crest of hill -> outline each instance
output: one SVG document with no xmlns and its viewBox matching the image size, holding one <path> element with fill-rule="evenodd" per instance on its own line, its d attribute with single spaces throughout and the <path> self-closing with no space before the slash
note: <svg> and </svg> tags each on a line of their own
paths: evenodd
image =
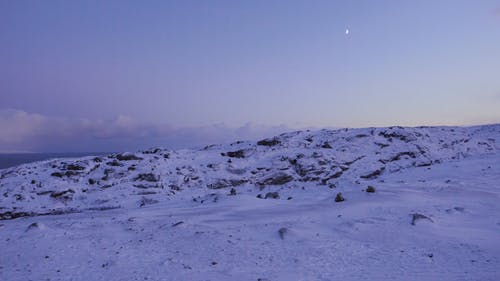
<svg viewBox="0 0 500 281">
<path fill-rule="evenodd" d="M 499 152 L 500 124 L 470 127 L 401 127 L 300 131 L 286 133 L 256 142 L 239 141 L 226 145 L 214 145 L 196 150 L 172 150 L 155 148 L 133 153 L 112 154 L 105 157 L 86 157 L 70 159 L 56 159 L 22 165 L 0 171 L 0 219 L 10 219 L 15 217 L 136 207 L 184 198 L 183 194 L 202 196 L 227 189 L 234 193 L 256 193 L 265 188 L 276 190 L 285 188 L 318 187 L 323 186 L 333 188 L 346 183 L 372 182 L 385 173 L 395 173 L 403 169 L 418 168 L 427 168 L 445 161 L 458 161 L 466 157 Z"/>
</svg>

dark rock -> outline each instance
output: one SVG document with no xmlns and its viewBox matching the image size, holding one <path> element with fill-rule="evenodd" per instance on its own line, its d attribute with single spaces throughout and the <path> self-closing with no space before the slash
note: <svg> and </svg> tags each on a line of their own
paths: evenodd
<svg viewBox="0 0 500 281">
<path fill-rule="evenodd" d="M 375 144 L 381 148 L 384 148 L 389 146 L 389 144 L 375 142 L 373 143 Z"/>
<path fill-rule="evenodd" d="M 401 157 L 406 155 L 407 156 L 414 159 L 415 157 L 416 159 L 416 153 L 414 152 L 409 151 L 405 152 L 401 152 L 397 154 L 389 159 L 385 160 L 379 160 L 384 164 L 390 162 L 397 161 L 401 159 Z"/>
<path fill-rule="evenodd" d="M 335 202 L 340 202 L 345 201 L 345 199 L 342 194 L 343 193 L 338 192 L 340 193 L 337 193 L 335 198 Z"/>
<path fill-rule="evenodd" d="M 169 186 L 171 190 L 180 191 L 181 189 L 181 187 L 177 185 L 171 184 Z"/>
<path fill-rule="evenodd" d="M 383 131 L 379 133 L 379 136 L 383 136 L 384 138 L 391 139 L 393 138 L 398 139 L 404 142 L 408 142 L 410 141 L 410 137 L 406 135 L 401 134 L 396 132 L 391 132 Z"/>
<path fill-rule="evenodd" d="M 163 186 L 162 185 L 154 184 L 134 184 L 133 186 L 137 188 L 143 189 L 158 188 L 163 188 Z M 108 186 L 111 187 L 111 185 Z"/>
<path fill-rule="evenodd" d="M 213 189 L 218 189 L 230 187 L 235 187 L 243 184 L 247 182 L 248 182 L 248 180 L 242 179 L 220 179 L 215 182 L 207 185 L 208 188 Z"/>
<path fill-rule="evenodd" d="M 67 170 L 74 171 L 84 170 L 85 168 L 79 165 L 75 164 L 69 164 L 65 166 L 66 171 Z"/>
<path fill-rule="evenodd" d="M 140 201 L 140 207 L 142 207 L 146 205 L 149 205 L 158 203 L 159 201 L 157 200 L 145 197 L 142 197 Z"/>
<path fill-rule="evenodd" d="M 63 173 L 59 172 L 54 172 L 50 174 L 52 175 L 50 176 L 62 178 L 64 175 Z"/>
<path fill-rule="evenodd" d="M 293 180 L 293 177 L 290 175 L 281 172 L 271 176 L 265 179 L 261 182 L 258 184 L 263 185 L 282 185 L 287 183 Z"/>
<path fill-rule="evenodd" d="M 372 186 L 368 186 L 366 190 L 366 192 L 370 193 L 374 193 L 375 192 L 375 188 Z"/>
<path fill-rule="evenodd" d="M 69 197 L 67 196 L 71 197 L 72 196 L 71 194 L 75 193 L 75 191 L 71 189 L 67 189 L 69 190 L 66 190 L 58 192 L 52 192 L 50 196 L 50 197 L 57 198 L 64 196 L 65 197 Z"/>
<path fill-rule="evenodd" d="M 409 215 L 413 216 L 412 217 L 411 225 L 416 225 L 416 223 L 419 219 L 420 220 L 424 219 L 429 221 L 433 223 L 433 220 L 427 216 L 419 213 L 414 213 Z"/>
<path fill-rule="evenodd" d="M 277 145 L 281 143 L 278 139 L 274 138 L 270 139 L 264 139 L 257 142 L 257 145 L 266 146 L 273 146 Z"/>
<path fill-rule="evenodd" d="M 354 137 L 359 138 L 369 137 L 367 136 L 369 135 L 364 134 L 359 134 Z"/>
<path fill-rule="evenodd" d="M 226 156 L 234 158 L 244 158 L 245 156 L 244 150 L 236 150 L 238 151 L 234 151 L 225 153 L 225 157 Z"/>
<path fill-rule="evenodd" d="M 105 163 L 110 166 L 120 167 L 124 165 L 123 164 L 116 160 L 115 160 Z"/>
<path fill-rule="evenodd" d="M 160 148 L 153 148 L 143 151 L 143 154 L 157 154 L 163 150 Z M 140 159 L 136 159 L 134 160 L 138 160 Z"/>
<path fill-rule="evenodd" d="M 345 162 L 344 165 L 349 166 L 360 160 L 364 158 L 366 156 L 361 156 L 351 161 Z"/>
<path fill-rule="evenodd" d="M 121 153 L 123 154 L 118 154 L 116 155 L 116 159 L 122 161 L 138 160 L 142 160 L 144 158 L 139 157 L 134 154 L 130 153 Z"/>
<path fill-rule="evenodd" d="M 173 226 L 171 227 L 175 227 L 180 225 L 184 223 L 183 221 L 178 221 L 180 222 L 177 222 L 171 225 Z"/>
<path fill-rule="evenodd" d="M 382 167 L 370 173 L 365 175 L 361 175 L 360 178 L 367 179 L 373 179 L 379 176 L 385 169 L 385 167 Z"/>
<path fill-rule="evenodd" d="M 343 170 L 339 171 L 329 176 L 328 177 L 321 180 L 322 184 L 326 184 L 329 180 L 339 178 L 341 175 L 342 177 L 343 171 L 341 171 Z"/>
<path fill-rule="evenodd" d="M 27 228 L 25 232 L 29 231 L 33 229 L 39 228 L 40 227 L 38 223 L 36 222 L 32 223 L 27 227 Z"/>
<path fill-rule="evenodd" d="M 279 199 L 280 197 L 278 192 L 268 192 L 267 194 L 266 192 L 265 199 L 271 198 L 272 199 Z"/>
<path fill-rule="evenodd" d="M 68 170 L 70 171 L 67 171 L 63 174 L 68 177 L 79 175 L 80 175 L 80 173 L 72 170 Z"/>
<path fill-rule="evenodd" d="M 332 147 L 328 142 L 324 142 L 322 146 L 320 147 L 327 149 L 332 149 Z"/>
<path fill-rule="evenodd" d="M 432 161 L 428 160 L 429 161 L 416 163 L 416 165 L 414 166 L 419 167 L 427 167 L 432 165 Z"/>
<path fill-rule="evenodd" d="M 136 181 L 141 181 L 154 182 L 158 182 L 160 178 L 159 175 L 156 175 L 152 173 L 144 173 L 146 174 L 141 174 L 137 175 L 134 179 Z"/>
<path fill-rule="evenodd" d="M 142 191 L 138 192 L 135 194 L 140 195 L 152 195 L 157 194 L 157 192 L 151 191 Z"/>
<path fill-rule="evenodd" d="M 233 196 L 237 194 L 236 190 L 237 189 L 231 188 L 230 193 L 229 195 Z"/>
<path fill-rule="evenodd" d="M 90 178 L 89 177 L 88 182 L 91 186 L 92 185 L 96 183 L 96 181 L 94 179 Z"/>
<path fill-rule="evenodd" d="M 35 214 L 36 213 L 26 212 L 3 212 L 5 213 L 0 213 L 0 220 L 6 220 L 15 219 L 21 217 L 25 217 L 34 216 Z"/>
<path fill-rule="evenodd" d="M 297 159 L 289 159 L 289 163 L 294 166 L 293 167 L 296 173 L 301 177 L 305 177 L 307 174 L 315 169 L 315 166 L 313 165 L 307 165 L 307 166 L 300 163 L 299 163 Z"/>
<path fill-rule="evenodd" d="M 288 229 L 284 227 L 282 229 L 281 227 L 278 231 L 278 233 L 281 239 L 284 240 L 285 236 L 285 235 L 288 231 Z"/>
</svg>

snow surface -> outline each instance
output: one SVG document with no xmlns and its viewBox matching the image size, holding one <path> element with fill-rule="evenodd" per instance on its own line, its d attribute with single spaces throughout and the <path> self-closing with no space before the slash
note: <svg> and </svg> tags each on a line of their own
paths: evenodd
<svg viewBox="0 0 500 281">
<path fill-rule="evenodd" d="M 259 142 L 238 142 L 228 145 L 216 145 L 197 150 L 172 151 L 159 148 L 140 152 L 37 162 L 0 171 L 0 280 L 368 280 L 500 280 L 500 125 L 469 127 L 372 128 L 291 132 Z M 346 201 L 335 202 L 339 192 Z M 376 189 L 373 193 L 366 192 L 369 185 Z"/>
</svg>

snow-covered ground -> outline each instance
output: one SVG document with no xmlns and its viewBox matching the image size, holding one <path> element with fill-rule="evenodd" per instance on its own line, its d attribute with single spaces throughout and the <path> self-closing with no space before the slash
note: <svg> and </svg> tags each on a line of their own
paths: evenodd
<svg viewBox="0 0 500 281">
<path fill-rule="evenodd" d="M 0 171 L 0 280 L 500 280 L 500 125 L 470 127 L 375 128 L 292 132 L 259 142 L 237 142 L 230 145 L 216 145 L 197 150 L 170 151 L 163 149 L 151 149 L 143 152 L 113 155 L 106 157 L 53 160 L 24 165 Z M 345 200 L 336 203 L 339 192 Z"/>
</svg>

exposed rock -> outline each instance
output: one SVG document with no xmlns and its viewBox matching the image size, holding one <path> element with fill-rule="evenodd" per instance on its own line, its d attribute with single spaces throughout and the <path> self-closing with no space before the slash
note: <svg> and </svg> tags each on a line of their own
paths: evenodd
<svg viewBox="0 0 500 281">
<path fill-rule="evenodd" d="M 169 186 L 171 190 L 179 191 L 182 190 L 180 186 L 174 184 L 170 184 Z"/>
<path fill-rule="evenodd" d="M 368 186 L 366 190 L 366 192 L 370 193 L 374 193 L 375 192 L 375 188 L 372 186 Z"/>
<path fill-rule="evenodd" d="M 67 171 L 63 174 L 68 177 L 80 175 L 81 173 L 71 170 Z"/>
<path fill-rule="evenodd" d="M 245 158 L 245 155 L 244 150 L 239 150 L 235 151 L 231 151 L 224 154 L 222 155 L 225 156 L 226 156 L 234 158 Z"/>
<path fill-rule="evenodd" d="M 64 175 L 64 173 L 58 172 L 55 172 L 51 173 L 51 176 L 56 177 L 62 178 Z"/>
<path fill-rule="evenodd" d="M 332 147 L 328 142 L 324 142 L 322 146 L 320 147 L 327 149 L 332 149 Z"/>
<path fill-rule="evenodd" d="M 265 179 L 261 182 L 258 184 L 263 185 L 282 185 L 287 183 L 293 180 L 293 177 L 290 175 L 281 172 L 273 175 Z"/>
<path fill-rule="evenodd" d="M 385 167 L 382 167 L 370 173 L 365 175 L 361 175 L 360 178 L 367 179 L 373 179 L 379 176 L 385 169 Z"/>
<path fill-rule="evenodd" d="M 156 175 L 152 173 L 143 173 L 145 174 L 140 174 L 135 177 L 134 180 L 137 181 L 158 182 L 160 178 L 160 176 L 158 175 Z"/>
<path fill-rule="evenodd" d="M 162 186 L 157 184 L 134 184 L 133 186 L 137 188 L 143 189 L 156 188 L 162 188 Z M 101 188 L 109 187 L 113 186 L 111 185 L 106 185 L 108 186 L 104 186 Z"/>
<path fill-rule="evenodd" d="M 257 142 L 257 145 L 266 146 L 273 146 L 277 145 L 281 143 L 277 138 L 273 138 L 271 139 L 264 139 Z"/>
<path fill-rule="evenodd" d="M 394 132 L 383 131 L 379 133 L 379 136 L 383 136 L 384 138 L 391 139 L 393 138 L 398 139 L 404 142 L 408 142 L 412 139 L 407 135 L 405 135 L 400 133 Z"/>
<path fill-rule="evenodd" d="M 38 223 L 35 222 L 31 224 L 27 227 L 26 231 L 28 231 L 34 228 L 38 228 Z"/>
<path fill-rule="evenodd" d="M 117 160 L 124 161 L 137 160 L 141 160 L 144 158 L 139 157 L 134 154 L 130 153 L 123 153 L 121 154 L 117 154 L 116 156 Z"/>
<path fill-rule="evenodd" d="M 30 212 L 10 212 L 10 211 L 8 212 L 0 213 L 0 220 L 6 220 L 15 219 L 21 217 L 35 216 L 34 215 L 34 213 Z"/>
<path fill-rule="evenodd" d="M 373 143 L 375 144 L 381 148 L 384 148 L 389 146 L 389 144 L 375 142 Z"/>
<path fill-rule="evenodd" d="M 241 185 L 247 182 L 248 182 L 248 180 L 242 179 L 220 179 L 215 182 L 207 185 L 208 188 L 213 189 L 220 189 L 229 187 L 233 187 Z"/>
<path fill-rule="evenodd" d="M 384 164 L 386 164 L 386 163 L 400 160 L 402 156 L 406 156 L 405 155 L 411 158 L 416 158 L 416 154 L 415 152 L 407 151 L 406 152 L 402 152 L 398 153 L 392 157 L 386 160 L 378 160 Z"/>
<path fill-rule="evenodd" d="M 427 220 L 433 223 L 433 220 L 427 216 L 419 213 L 414 213 L 409 215 L 413 216 L 412 217 L 411 225 L 416 225 L 416 222 L 419 220 Z"/>
<path fill-rule="evenodd" d="M 65 166 L 65 169 L 68 170 L 75 171 L 84 170 L 85 168 L 79 165 L 75 164 L 69 164 Z"/>
<path fill-rule="evenodd" d="M 337 193 L 335 198 L 335 202 L 340 202 L 345 201 L 345 199 L 340 191 L 339 193 Z"/>
<path fill-rule="evenodd" d="M 184 223 L 183 221 L 178 221 L 180 222 L 177 222 L 171 225 L 173 226 L 171 227 L 175 227 L 180 225 Z"/>
<path fill-rule="evenodd" d="M 146 154 L 157 154 L 161 152 L 163 150 L 160 148 L 150 148 L 152 149 L 144 150 L 143 153 Z M 140 159 L 136 159 L 134 160 L 138 160 Z"/>
<path fill-rule="evenodd" d="M 351 161 L 345 162 L 344 165 L 349 166 L 360 160 L 364 158 L 366 156 L 361 156 L 357 158 L 356 158 Z"/>
<path fill-rule="evenodd" d="M 267 194 L 266 192 L 265 199 L 271 198 L 272 199 L 279 199 L 280 197 L 278 192 L 268 192 Z"/>
<path fill-rule="evenodd" d="M 157 200 L 145 197 L 142 197 L 139 203 L 140 207 L 142 207 L 146 205 L 149 205 L 158 203 L 159 201 Z"/>
<path fill-rule="evenodd" d="M 288 229 L 284 227 L 283 227 L 279 229 L 278 232 L 279 235 L 282 240 L 284 240 L 285 236 L 285 235 L 288 231 Z"/>
<path fill-rule="evenodd" d="M 50 197 L 57 198 L 64 196 L 64 197 L 68 198 L 72 196 L 71 194 L 75 193 L 75 191 L 71 189 L 66 190 L 57 192 L 52 192 L 50 196 Z"/>
<path fill-rule="evenodd" d="M 341 175 L 342 177 L 343 171 L 341 170 L 321 180 L 322 184 L 326 184 L 329 180 L 339 178 Z"/>
<path fill-rule="evenodd" d="M 124 165 L 118 161 L 115 159 L 115 160 L 105 163 L 110 166 L 120 167 Z"/>
</svg>

